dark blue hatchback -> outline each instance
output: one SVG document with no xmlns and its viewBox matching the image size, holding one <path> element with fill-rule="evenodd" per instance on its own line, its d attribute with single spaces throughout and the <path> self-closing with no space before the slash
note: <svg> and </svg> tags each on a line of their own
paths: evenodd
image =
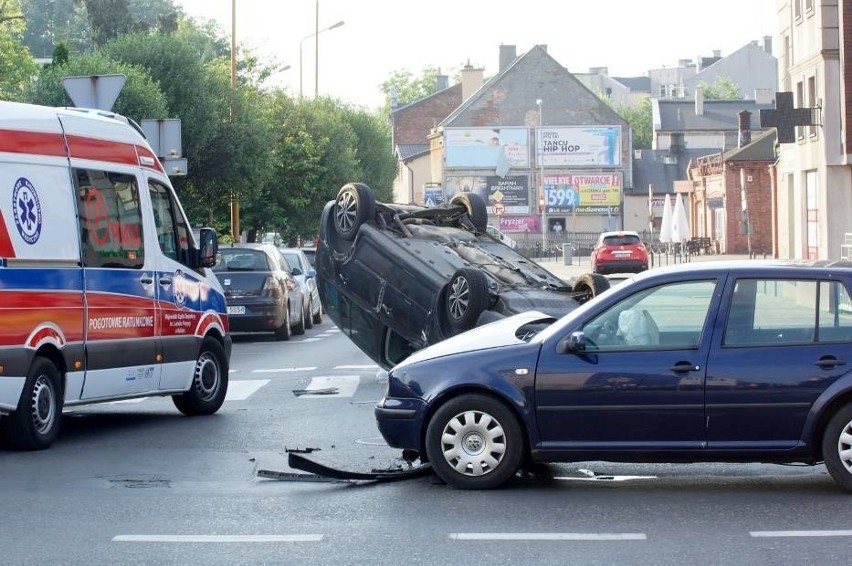
<svg viewBox="0 0 852 566">
<path fill-rule="evenodd" d="M 436 474 L 450 485 L 465 489 L 493 488 L 509 480 L 523 463 L 601 460 L 627 462 L 762 462 L 819 464 L 823 461 L 835 481 L 852 492 L 852 263 L 747 261 L 686 264 L 644 272 L 604 293 L 558 320 L 536 312 L 524 313 L 474 329 L 414 353 L 389 372 L 388 389 L 375 411 L 380 431 L 390 446 L 401 448 L 431 463 Z"/>
</svg>

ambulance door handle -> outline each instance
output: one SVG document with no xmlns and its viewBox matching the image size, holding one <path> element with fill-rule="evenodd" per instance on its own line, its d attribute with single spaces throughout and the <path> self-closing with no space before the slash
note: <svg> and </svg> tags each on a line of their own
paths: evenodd
<svg viewBox="0 0 852 566">
<path fill-rule="evenodd" d="M 167 275 L 165 275 L 161 277 L 160 276 L 159 283 L 161 286 L 167 286 L 171 284 L 172 282 L 172 277 Z"/>
<path fill-rule="evenodd" d="M 140 279 L 140 283 L 143 285 L 151 285 L 153 282 L 153 278 L 147 274 L 143 274 L 141 278 Z"/>
</svg>

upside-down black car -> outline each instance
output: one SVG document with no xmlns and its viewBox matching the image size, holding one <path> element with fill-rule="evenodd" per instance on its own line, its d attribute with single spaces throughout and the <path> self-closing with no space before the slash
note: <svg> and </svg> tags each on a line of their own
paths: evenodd
<svg viewBox="0 0 852 566">
<path fill-rule="evenodd" d="M 368 185 L 351 183 L 341 187 L 335 200 L 327 203 L 321 215 L 316 259 L 317 279 L 322 301 L 329 316 L 362 350 L 381 366 L 387 368 L 401 361 L 412 352 L 483 323 L 529 310 L 536 310 L 558 318 L 609 287 L 609 281 L 601 275 L 584 274 L 570 285 L 486 233 L 487 211 L 484 201 L 473 193 L 458 193 L 446 204 L 430 208 L 378 202 Z"/>
</svg>

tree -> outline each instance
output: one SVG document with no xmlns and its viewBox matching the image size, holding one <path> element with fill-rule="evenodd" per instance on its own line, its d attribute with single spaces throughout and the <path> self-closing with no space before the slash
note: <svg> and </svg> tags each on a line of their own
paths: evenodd
<svg viewBox="0 0 852 566">
<path fill-rule="evenodd" d="M 398 70 L 393 72 L 389 78 L 381 84 L 380 89 L 388 99 L 396 98 L 398 105 L 401 106 L 415 101 L 435 93 L 437 89 L 437 77 L 440 73 L 439 68 L 432 66 L 425 67 L 419 77 L 414 77 L 409 70 Z"/>
<path fill-rule="evenodd" d="M 144 69 L 111 59 L 102 53 L 93 53 L 70 59 L 67 64 L 44 67 L 39 74 L 37 80 L 26 88 L 24 95 L 26 101 L 49 106 L 72 106 L 73 104 L 62 86 L 62 78 L 68 76 L 85 76 L 101 74 L 124 74 L 127 78 L 124 86 L 113 107 L 113 111 L 130 118 L 138 122 L 147 118 L 158 119 L 167 117 L 167 103 L 157 84 Z"/>
<path fill-rule="evenodd" d="M 717 76 L 713 84 L 709 84 L 701 81 L 697 86 L 697 90 L 701 92 L 705 100 L 739 100 L 743 98 L 739 86 L 733 82 L 727 77 Z"/>
<path fill-rule="evenodd" d="M 362 109 L 349 108 L 345 115 L 347 120 L 355 135 L 356 141 L 355 156 L 358 169 L 357 178 L 353 179 L 367 184 L 373 188 L 378 200 L 392 201 L 392 187 L 394 178 L 396 174 L 397 161 L 392 152 L 391 135 L 390 129 L 387 119 L 379 113 L 372 113 Z"/>
<path fill-rule="evenodd" d="M 0 0 L 0 99 L 15 100 L 20 100 L 24 88 L 37 72 L 37 68 L 27 49 L 20 41 L 25 22 L 21 9 L 20 3 L 16 0 Z"/>
<path fill-rule="evenodd" d="M 633 149 L 651 149 L 653 139 L 652 106 L 650 97 L 644 97 L 632 106 L 626 105 L 621 105 L 613 108 L 630 126 L 633 133 Z"/>
</svg>

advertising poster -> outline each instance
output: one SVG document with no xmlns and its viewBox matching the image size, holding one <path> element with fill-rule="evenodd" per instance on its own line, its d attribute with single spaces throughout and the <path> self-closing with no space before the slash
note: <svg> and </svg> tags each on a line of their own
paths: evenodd
<svg viewBox="0 0 852 566">
<path fill-rule="evenodd" d="M 529 130 L 523 126 L 513 128 L 448 128 L 444 130 L 445 168 L 479 168 L 495 170 L 498 176 L 505 176 L 511 168 L 530 168 L 529 145 Z"/>
<path fill-rule="evenodd" d="M 472 192 L 478 194 L 487 204 L 488 200 L 488 183 L 486 177 L 472 176 L 447 176 L 444 181 L 445 196 L 448 203 L 455 194 Z"/>
<path fill-rule="evenodd" d="M 509 176 L 502 178 L 495 176 L 486 177 L 488 198 L 487 203 L 490 210 L 496 205 L 502 205 L 502 214 L 530 214 L 529 191 L 529 176 L 523 176 Z M 496 213 L 491 211 L 492 215 Z"/>
<path fill-rule="evenodd" d="M 528 216 L 504 216 L 500 217 L 500 223 L 499 227 L 502 232 L 507 233 L 524 233 L 541 234 L 541 217 L 536 215 Z"/>
<path fill-rule="evenodd" d="M 444 191 L 442 187 L 429 187 L 424 189 L 424 207 L 433 207 L 444 203 Z"/>
<path fill-rule="evenodd" d="M 616 167 L 620 165 L 621 157 L 621 128 L 617 126 L 575 126 L 571 127 L 545 127 L 536 129 L 537 154 L 544 167 L 568 167 L 581 166 Z"/>
<path fill-rule="evenodd" d="M 621 174 L 603 174 L 598 173 L 586 175 L 581 174 L 550 176 L 544 176 L 547 213 L 565 213 L 595 215 L 608 214 L 618 214 L 621 210 L 622 189 Z"/>
</svg>

